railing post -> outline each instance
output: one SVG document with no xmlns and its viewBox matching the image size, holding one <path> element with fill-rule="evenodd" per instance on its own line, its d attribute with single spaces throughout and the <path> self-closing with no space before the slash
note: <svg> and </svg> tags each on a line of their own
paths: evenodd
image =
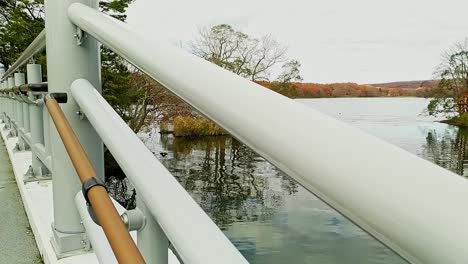
<svg viewBox="0 0 468 264">
<path fill-rule="evenodd" d="M 28 104 L 29 110 L 31 137 L 32 160 L 33 176 L 42 176 L 49 173 L 47 169 L 39 159 L 34 151 L 36 144 L 44 145 L 44 136 L 43 113 L 41 107 L 38 102 L 37 104 Z M 37 64 L 27 64 L 27 80 L 28 84 L 36 84 L 42 82 L 42 74 L 41 65 Z M 28 95 L 29 99 L 34 102 L 39 98 L 31 92 Z"/>
<path fill-rule="evenodd" d="M 5 116 L 4 111 L 5 113 L 5 108 L 6 104 L 4 94 L 2 94 L 0 98 L 0 120 L 1 122 L 6 124 L 5 120 Z M 0 64 L 0 77 L 1 77 L 4 75 L 5 71 L 4 65 Z M 0 83 L 0 89 L 4 89 L 4 87 L 3 83 Z"/>
<path fill-rule="evenodd" d="M 44 145 L 44 149 L 46 154 L 50 159 L 51 155 L 51 151 L 50 134 L 50 124 L 49 126 L 50 117 L 47 108 L 43 105 L 41 105 L 43 129 Z"/>
<path fill-rule="evenodd" d="M 139 230 L 137 236 L 137 245 L 144 258 L 147 263 L 168 264 L 168 251 L 169 243 L 166 235 L 145 205 L 141 199 L 137 199 L 137 206 L 145 216 L 146 220 L 146 223 L 143 229 Z"/>
<path fill-rule="evenodd" d="M 23 125 L 24 131 L 23 129 L 24 135 L 24 136 L 28 133 L 30 132 L 30 123 L 29 118 L 30 120 L 29 114 L 28 105 L 25 101 L 21 102 L 22 107 L 23 119 Z M 18 86 L 25 84 L 25 74 L 23 73 L 15 73 L 15 85 Z"/>
<path fill-rule="evenodd" d="M 9 129 L 11 128 L 11 101 L 8 93 L 5 94 L 5 114 L 6 124 L 7 122 L 6 128 Z M 8 88 L 8 81 L 6 80 L 2 82 L 3 88 L 6 89 Z"/>
<path fill-rule="evenodd" d="M 102 142 L 89 122 L 78 115 L 79 108 L 70 92 L 70 86 L 73 81 L 79 78 L 87 79 L 96 87 L 100 87 L 100 70 L 99 45 L 93 37 L 89 36 L 83 39 L 81 45 L 77 45 L 77 28 L 72 24 L 67 15 L 67 10 L 70 4 L 79 2 L 97 9 L 98 5 L 97 0 L 56 1 L 50 0 L 45 2 L 46 24 L 46 38 L 48 83 L 49 93 L 67 93 L 68 97 L 67 103 L 61 105 L 62 109 L 93 165 L 99 178 L 104 178 L 103 151 L 103 146 Z M 53 244 L 57 255 L 85 248 L 81 242 L 85 234 L 80 217 L 75 205 L 74 196 L 82 188 L 74 169 L 55 127 L 49 119 L 50 143 L 52 158 L 52 170 L 54 203 Z"/>
<path fill-rule="evenodd" d="M 14 103 L 13 97 L 11 92 L 8 93 L 9 107 L 9 125 L 10 133 L 13 133 L 14 135 L 14 129 L 15 115 L 16 109 Z M 10 88 L 10 83 L 8 79 L 6 81 L 6 88 Z"/>
<path fill-rule="evenodd" d="M 25 150 L 26 148 L 26 141 L 24 137 L 25 137 L 26 131 L 26 123 L 28 122 L 26 119 L 27 117 L 25 112 L 25 108 L 26 104 L 22 100 L 21 95 L 16 94 L 15 96 L 17 100 L 18 122 L 17 133 L 18 131 L 18 150 Z M 15 86 L 19 86 L 24 84 L 25 82 L 25 77 L 24 73 L 15 73 L 14 76 L 15 82 Z"/>
<path fill-rule="evenodd" d="M 9 94 L 10 98 L 12 111 L 11 118 L 12 119 L 11 124 L 11 130 L 10 132 L 12 136 L 17 136 L 18 132 L 17 130 L 19 125 L 18 122 L 18 109 L 19 111 L 17 104 L 18 103 L 15 97 L 14 93 L 10 92 Z M 8 80 L 8 88 L 13 88 L 15 85 L 14 81 L 14 77 L 9 77 Z"/>
<path fill-rule="evenodd" d="M 5 129 L 8 129 L 10 125 L 9 122 L 9 103 L 8 94 L 5 93 L 3 94 L 4 98 L 4 115 Z M 2 84 L 2 89 L 6 89 L 7 87 L 6 81 L 3 81 Z"/>
</svg>

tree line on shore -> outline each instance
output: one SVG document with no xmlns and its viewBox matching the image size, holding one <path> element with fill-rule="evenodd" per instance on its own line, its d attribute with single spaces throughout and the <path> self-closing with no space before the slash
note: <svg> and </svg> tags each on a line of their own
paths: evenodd
<svg viewBox="0 0 468 264">
<path fill-rule="evenodd" d="M 386 87 L 382 87 L 370 85 L 364 85 L 353 83 L 338 83 L 326 84 L 310 83 L 292 82 L 286 87 L 282 87 L 282 85 L 275 82 L 260 82 L 258 83 L 272 90 L 291 98 L 325 98 L 348 97 L 426 97 L 424 98 L 431 97 L 434 93 L 434 86 L 425 86 L 414 88 Z"/>
</svg>

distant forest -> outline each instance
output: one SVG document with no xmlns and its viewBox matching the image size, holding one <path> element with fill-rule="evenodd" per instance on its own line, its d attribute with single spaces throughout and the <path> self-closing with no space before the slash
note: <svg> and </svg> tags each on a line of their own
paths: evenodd
<svg viewBox="0 0 468 264">
<path fill-rule="evenodd" d="M 322 98 L 345 97 L 432 97 L 437 87 L 437 81 L 410 81 L 408 82 L 399 82 L 376 84 L 368 84 L 364 85 L 353 83 L 336 83 L 328 84 L 306 83 L 295 82 L 291 83 L 286 87 L 275 82 L 257 82 L 261 85 L 291 98 Z"/>
</svg>

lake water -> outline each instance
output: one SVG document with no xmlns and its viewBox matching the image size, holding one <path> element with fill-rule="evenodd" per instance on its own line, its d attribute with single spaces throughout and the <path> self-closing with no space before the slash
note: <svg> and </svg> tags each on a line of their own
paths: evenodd
<svg viewBox="0 0 468 264">
<path fill-rule="evenodd" d="M 280 171 L 243 145 L 229 136 L 191 139 L 185 138 L 175 138 L 169 135 L 161 136 L 153 129 L 143 139 L 148 147 L 171 172 L 251 263 L 318 263 L 322 264 L 343 263 L 351 264 L 378 263 L 407 263 L 399 257 L 319 200 Z M 463 130 L 436 122 L 434 118 L 422 114 L 428 102 L 425 98 L 347 98 L 345 99 L 304 99 L 299 102 L 316 109 L 396 145 L 408 151 L 445 167 L 461 175 L 465 175 L 467 133 Z M 131 197 L 132 193 L 127 191 L 125 199 Z"/>
</svg>

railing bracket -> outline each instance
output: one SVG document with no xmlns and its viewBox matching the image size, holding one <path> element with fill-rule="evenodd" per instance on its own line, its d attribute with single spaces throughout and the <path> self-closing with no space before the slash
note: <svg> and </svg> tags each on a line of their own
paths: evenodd
<svg viewBox="0 0 468 264">
<path fill-rule="evenodd" d="M 82 192 L 87 204 L 91 204 L 90 203 L 88 196 L 88 193 L 93 187 L 100 186 L 104 187 L 106 190 L 107 192 L 107 187 L 104 182 L 100 179 L 96 177 L 91 177 L 82 183 Z"/>
<path fill-rule="evenodd" d="M 134 209 L 125 211 L 121 216 L 121 218 L 124 223 L 127 227 L 129 231 L 136 231 L 140 230 L 144 228 L 146 224 L 146 220 L 145 216 L 140 209 L 136 208 Z"/>
<path fill-rule="evenodd" d="M 81 46 L 83 43 L 86 37 L 85 31 L 84 33 L 78 26 L 76 29 L 76 35 L 75 33 L 74 37 L 76 40 L 78 46 Z"/>
<path fill-rule="evenodd" d="M 51 94 L 47 94 L 44 98 L 45 102 L 46 101 L 50 99 L 53 98 L 59 103 L 67 103 L 68 99 L 68 97 L 66 93 L 49 93 Z"/>
</svg>

